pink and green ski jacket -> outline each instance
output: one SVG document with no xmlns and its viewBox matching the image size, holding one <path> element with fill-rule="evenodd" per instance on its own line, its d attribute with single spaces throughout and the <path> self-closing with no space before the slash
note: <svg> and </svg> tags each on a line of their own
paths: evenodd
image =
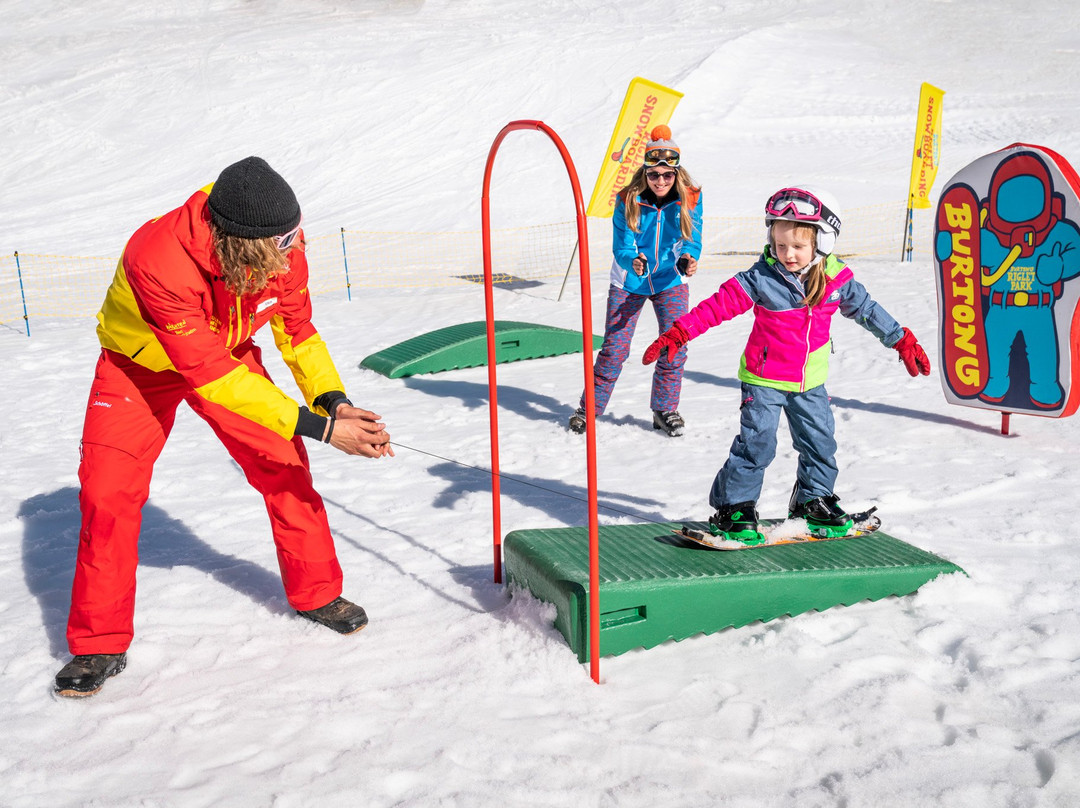
<svg viewBox="0 0 1080 808">
<path fill-rule="evenodd" d="M 805 291 L 801 280 L 773 259 L 767 246 L 758 261 L 749 269 L 738 273 L 723 283 L 716 293 L 702 301 L 677 321 L 694 339 L 714 326 L 754 308 L 755 321 L 740 363 L 738 378 L 744 382 L 786 391 L 803 392 L 826 382 L 831 344 L 830 330 L 832 317 L 837 311 L 867 329 L 887 347 L 891 347 L 903 336 L 903 329 L 891 315 L 871 297 L 863 285 L 854 279 L 852 271 L 833 255 L 826 259 L 827 288 L 821 302 L 811 308 L 803 304 Z"/>
</svg>

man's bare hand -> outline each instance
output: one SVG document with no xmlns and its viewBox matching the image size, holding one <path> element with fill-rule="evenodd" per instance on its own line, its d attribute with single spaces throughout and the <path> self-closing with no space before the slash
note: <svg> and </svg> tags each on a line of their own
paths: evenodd
<svg viewBox="0 0 1080 808">
<path fill-rule="evenodd" d="M 332 415 L 337 419 L 361 419 L 374 422 L 380 422 L 381 416 L 370 411 L 343 403 L 339 403 Z"/>
<path fill-rule="evenodd" d="M 394 455 L 389 436 L 385 429 L 385 424 L 380 421 L 381 416 L 370 411 L 345 404 L 341 404 L 336 408 L 334 429 L 330 439 L 330 445 L 350 455 L 358 455 L 371 458 L 377 458 Z"/>
</svg>

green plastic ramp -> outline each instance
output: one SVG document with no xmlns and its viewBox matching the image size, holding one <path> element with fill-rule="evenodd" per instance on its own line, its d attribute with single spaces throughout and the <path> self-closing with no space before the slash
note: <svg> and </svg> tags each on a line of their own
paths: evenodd
<svg viewBox="0 0 1080 808">
<path fill-rule="evenodd" d="M 959 566 L 881 532 L 854 539 L 734 551 L 714 551 L 684 542 L 668 530 L 678 529 L 680 523 L 607 526 L 599 527 L 600 655 L 617 655 L 638 647 L 651 648 L 666 641 L 806 612 L 913 593 L 923 584 L 942 574 L 964 572 Z M 588 661 L 588 530 L 584 527 L 520 530 L 509 533 L 503 541 L 503 559 L 508 581 L 557 606 L 555 624 L 582 662 Z"/>
<path fill-rule="evenodd" d="M 370 355 L 363 359 L 360 365 L 391 378 L 446 371 L 452 369 L 487 366 L 487 341 L 486 322 L 478 321 L 451 326 L 417 336 Z M 582 332 L 550 326 L 521 322 L 496 320 L 494 324 L 496 343 L 496 364 L 529 359 L 582 352 Z M 593 349 L 598 350 L 602 344 L 602 336 L 593 336 Z"/>
</svg>

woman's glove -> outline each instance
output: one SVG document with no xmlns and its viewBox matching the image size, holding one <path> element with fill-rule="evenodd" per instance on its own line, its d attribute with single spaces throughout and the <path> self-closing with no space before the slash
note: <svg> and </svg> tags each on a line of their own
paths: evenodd
<svg viewBox="0 0 1080 808">
<path fill-rule="evenodd" d="M 931 369 L 930 362 L 925 352 L 911 331 L 905 327 L 901 339 L 893 346 L 898 352 L 907 370 L 911 376 L 916 376 L 920 373 L 924 375 L 929 375 Z"/>
<path fill-rule="evenodd" d="M 696 273 L 698 264 L 696 259 L 688 253 L 683 253 L 676 263 L 676 268 L 679 273 L 688 277 L 692 276 Z"/>
<path fill-rule="evenodd" d="M 671 363 L 679 349 L 691 339 L 690 334 L 676 321 L 672 327 L 665 332 L 646 349 L 642 362 L 647 365 L 655 362 L 666 347 L 668 352 L 667 362 Z"/>
</svg>

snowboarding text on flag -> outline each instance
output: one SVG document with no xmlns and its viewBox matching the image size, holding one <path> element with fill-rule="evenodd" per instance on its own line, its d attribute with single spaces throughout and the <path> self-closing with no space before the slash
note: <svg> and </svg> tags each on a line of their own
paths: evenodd
<svg viewBox="0 0 1080 808">
<path fill-rule="evenodd" d="M 637 76 L 630 83 L 610 141 L 586 212 L 587 216 L 606 218 L 612 217 L 617 192 L 623 188 L 643 161 L 645 148 L 652 127 L 667 123 L 683 94 Z"/>
<path fill-rule="evenodd" d="M 913 153 L 909 193 L 909 208 L 927 209 L 931 207 L 929 195 L 938 170 L 940 154 L 941 122 L 941 110 L 944 91 L 928 83 L 922 83 L 920 92 L 919 111 Z"/>
</svg>

